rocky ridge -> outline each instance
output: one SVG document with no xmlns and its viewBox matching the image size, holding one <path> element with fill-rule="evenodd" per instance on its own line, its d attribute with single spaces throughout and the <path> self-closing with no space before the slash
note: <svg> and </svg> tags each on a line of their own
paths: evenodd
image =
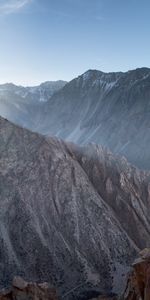
<svg viewBox="0 0 150 300">
<path fill-rule="evenodd" d="M 0 280 L 0 287 L 10 286 L 13 276 L 20 275 L 30 281 L 48 281 L 54 285 L 63 299 L 87 299 L 91 295 L 104 294 L 113 292 L 120 294 L 124 287 L 125 277 L 136 254 L 141 248 L 149 245 L 149 216 L 147 212 L 149 208 L 149 174 L 138 170 L 130 165 L 126 160 L 115 156 L 102 147 L 91 145 L 84 148 L 53 138 L 48 138 L 19 127 L 0 117 L 0 256 L 1 267 Z M 125 213 L 120 217 L 120 208 L 123 204 Z M 133 217 L 128 218 L 129 214 Z"/>
<path fill-rule="evenodd" d="M 150 159 L 149 155 L 150 151 L 150 141 L 149 136 L 150 120 L 149 116 L 150 112 L 150 69 L 146 68 L 142 68 L 123 73 L 122 72 L 114 73 L 105 73 L 94 70 L 90 70 L 67 84 L 65 87 L 56 94 L 46 103 L 45 114 L 43 122 L 39 130 L 45 134 L 55 135 L 64 139 L 80 144 L 85 144 L 92 142 L 106 146 L 114 152 L 118 154 L 126 156 L 129 161 L 139 167 L 145 169 L 150 169 Z"/>
</svg>

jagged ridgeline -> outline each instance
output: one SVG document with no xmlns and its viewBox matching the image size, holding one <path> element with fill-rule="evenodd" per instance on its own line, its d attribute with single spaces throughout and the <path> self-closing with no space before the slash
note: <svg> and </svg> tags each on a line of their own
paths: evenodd
<svg viewBox="0 0 150 300">
<path fill-rule="evenodd" d="M 130 162 L 144 169 L 150 169 L 150 73 L 150 69 L 146 68 L 140 68 L 129 72 L 105 73 L 94 70 L 90 70 L 68 83 L 62 82 L 58 84 L 52 90 L 51 85 L 47 83 L 37 88 L 24 88 L 4 85 L 0 91 L 0 113 L 11 121 L 38 132 L 48 135 L 53 135 L 80 144 L 85 144 L 90 142 L 94 142 L 108 147 L 114 152 L 126 156 Z"/>
<path fill-rule="evenodd" d="M 90 145 L 82 147 L 53 138 L 49 138 L 14 125 L 0 117 L 0 263 L 1 267 L 0 278 L 0 287 L 8 286 L 16 274 L 29 281 L 48 281 L 54 285 L 62 299 L 89 299 L 88 295 L 101 294 L 122 293 L 125 283 L 125 277 L 133 260 L 140 249 L 150 246 L 150 219 L 149 212 L 150 208 L 149 193 L 149 174 L 132 167 L 127 161 L 116 156 L 101 146 Z"/>
</svg>

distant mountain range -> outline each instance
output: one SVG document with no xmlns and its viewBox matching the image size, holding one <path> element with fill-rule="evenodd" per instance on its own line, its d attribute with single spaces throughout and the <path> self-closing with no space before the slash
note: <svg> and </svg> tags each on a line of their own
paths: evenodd
<svg viewBox="0 0 150 300">
<path fill-rule="evenodd" d="M 48 101 L 51 96 L 57 91 L 61 89 L 67 82 L 59 80 L 60 81 L 48 81 L 43 83 L 38 86 L 28 87 L 18 86 L 11 83 L 8 83 L 0 85 L 0 94 L 1 100 L 4 96 L 6 99 L 12 96 L 20 96 L 20 98 L 24 99 L 27 101 L 44 102 Z"/>
<path fill-rule="evenodd" d="M 40 119 L 43 118 L 43 104 L 48 101 L 53 94 L 57 91 L 61 89 L 67 83 L 64 81 L 58 81 L 50 82 L 52 81 L 45 82 L 38 86 L 32 87 L 27 87 L 17 86 L 11 83 L 7 83 L 0 86 L 0 115 L 7 118 L 12 121 L 25 127 L 33 128 L 37 126 L 38 123 L 40 123 Z"/>
<path fill-rule="evenodd" d="M 80 144 L 84 144 L 92 142 L 109 147 L 113 152 L 127 157 L 129 161 L 141 168 L 150 169 L 150 69 L 146 68 L 142 68 L 126 72 L 106 73 L 95 70 L 90 70 L 66 84 L 63 82 L 63 87 L 57 90 L 52 94 L 47 92 L 48 97 L 44 98 L 44 101 L 40 101 L 41 97 L 38 92 L 33 100 L 31 93 L 35 88 L 29 88 L 30 92 L 23 98 L 13 93 L 9 95 L 9 102 L 7 96 L 0 96 L 0 111 L 1 115 L 18 124 L 45 135 L 53 135 Z"/>
<path fill-rule="evenodd" d="M 139 170 L 133 167 L 123 158 L 119 158 L 103 147 L 94 145 L 90 145 L 82 147 L 53 138 L 49 138 L 19 127 L 0 117 L 0 264 L 1 268 L 0 277 L 0 287 L 9 286 L 14 275 L 20 275 L 29 280 L 42 281 L 48 280 L 55 285 L 62 299 L 72 300 L 77 299 L 89 299 L 97 294 L 116 293 L 120 295 L 124 288 L 126 275 L 130 265 L 139 250 L 145 247 L 150 247 L 150 204 L 149 200 L 150 194 L 150 174 Z"/>
</svg>

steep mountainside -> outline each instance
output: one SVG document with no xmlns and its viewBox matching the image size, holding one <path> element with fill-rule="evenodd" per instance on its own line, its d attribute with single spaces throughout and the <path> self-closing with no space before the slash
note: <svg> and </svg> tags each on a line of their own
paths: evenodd
<svg viewBox="0 0 150 300">
<path fill-rule="evenodd" d="M 105 73 L 94 70 L 90 70 L 67 84 L 58 91 L 52 95 L 50 90 L 42 86 L 38 87 L 35 93 L 35 88 L 29 88 L 28 92 L 25 90 L 17 91 L 17 95 L 11 96 L 4 99 L 0 98 L 0 114 L 6 117 L 16 123 L 45 135 L 53 135 L 80 144 L 84 144 L 92 142 L 106 146 L 116 153 L 126 156 L 129 161 L 141 168 L 150 169 L 150 69 L 146 68 L 142 68 L 124 73 L 120 72 L 116 73 Z M 21 107 L 20 104 L 20 94 L 23 96 Z M 37 104 L 37 98 L 43 100 Z M 44 93 L 49 100 L 45 101 Z M 33 104 L 33 98 L 36 99 L 36 103 Z"/>
<path fill-rule="evenodd" d="M 74 145 L 73 147 L 78 161 L 88 176 L 92 184 L 99 194 L 111 208 L 112 208 L 123 227 L 130 237 L 139 248 L 149 247 L 150 243 L 149 239 L 150 233 L 150 218 L 149 214 L 150 208 L 150 173 L 143 172 L 130 165 L 124 157 L 121 158 L 113 155 L 110 151 L 99 146 L 93 144 L 76 150 Z"/>
<path fill-rule="evenodd" d="M 20 124 L 24 127 L 35 128 L 35 130 L 38 130 L 38 125 L 43 117 L 42 111 L 43 107 L 43 103 L 47 102 L 50 97 L 56 92 L 63 87 L 67 82 L 63 81 L 50 82 L 45 82 L 38 86 L 32 87 L 27 87 L 17 86 L 13 84 L 6 84 L 0 85 L 0 115 L 7 118 L 15 123 Z"/>
<path fill-rule="evenodd" d="M 97 71 L 89 71 L 70 82 L 65 87 L 52 97 L 46 105 L 45 115 L 40 131 L 47 134 L 53 134 L 64 139 L 79 143 L 84 143 L 93 142 L 107 146 L 114 152 L 124 155 L 134 164 L 143 168 L 150 168 L 150 69 L 143 68 L 123 73 L 105 73 Z"/>
<path fill-rule="evenodd" d="M 46 138 L 40 135 L 18 127 L 1 118 L 0 119 L 0 262 L 1 266 L 0 279 L 0 288 L 10 283 L 14 275 L 20 275 L 29 280 L 49 281 L 55 285 L 63 299 L 80 299 L 80 296 L 96 291 L 104 294 L 112 292 L 120 293 L 124 286 L 124 278 L 133 259 L 139 248 L 149 246 L 150 236 L 149 230 L 150 220 L 147 212 L 149 208 L 149 174 L 138 171 L 129 165 L 125 160 L 114 156 L 104 148 L 91 145 L 84 148 L 65 143 L 55 138 Z"/>
</svg>

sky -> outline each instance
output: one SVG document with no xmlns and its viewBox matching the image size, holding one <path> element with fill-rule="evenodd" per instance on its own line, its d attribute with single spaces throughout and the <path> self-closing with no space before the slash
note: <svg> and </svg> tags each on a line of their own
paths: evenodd
<svg viewBox="0 0 150 300">
<path fill-rule="evenodd" d="M 50 80 L 70 80 L 89 69 L 97 69 L 105 72 L 116 71 L 125 71 L 141 67 L 150 67 L 150 0 L 0 0 L 0 83 L 11 82 L 21 85 L 36 85 L 42 82 Z"/>
</svg>

